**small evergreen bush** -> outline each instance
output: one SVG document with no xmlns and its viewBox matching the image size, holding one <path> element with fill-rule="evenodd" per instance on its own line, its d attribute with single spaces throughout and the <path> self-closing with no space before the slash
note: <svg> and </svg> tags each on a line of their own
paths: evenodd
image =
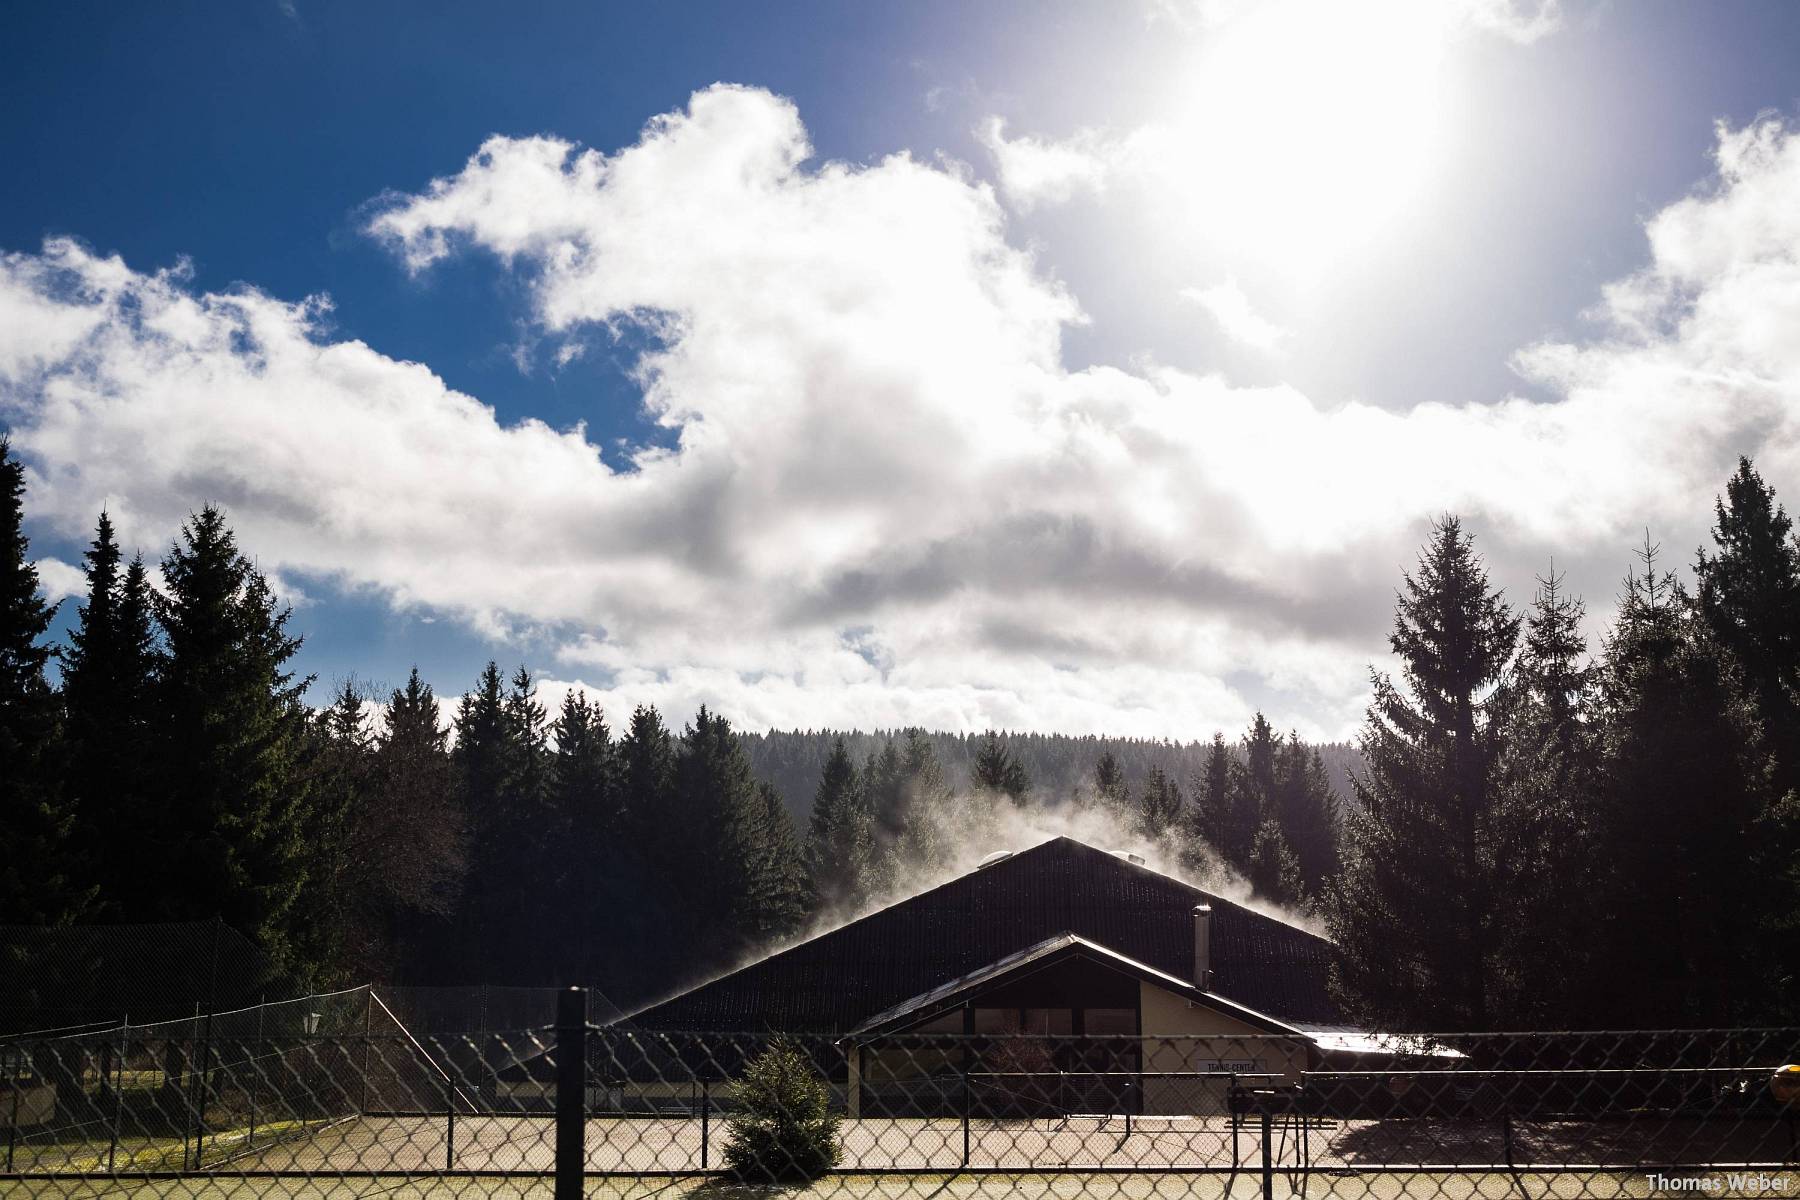
<svg viewBox="0 0 1800 1200">
<path fill-rule="evenodd" d="M 727 1120 L 727 1138 L 723 1149 L 725 1164 L 736 1178 L 752 1182 L 796 1182 L 813 1180 L 837 1165 L 842 1154 L 838 1139 L 841 1118 L 830 1109 L 830 1092 L 803 1053 L 787 1040 L 779 1040 L 750 1062 L 732 1089 L 737 1111 Z"/>
</svg>

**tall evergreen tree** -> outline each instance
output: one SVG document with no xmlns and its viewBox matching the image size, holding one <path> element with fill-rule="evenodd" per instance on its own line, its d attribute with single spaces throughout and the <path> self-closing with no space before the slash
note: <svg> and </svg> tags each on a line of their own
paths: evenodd
<svg viewBox="0 0 1800 1200">
<path fill-rule="evenodd" d="M 778 799 L 760 789 L 727 719 L 702 707 L 681 738 L 676 765 L 676 809 L 685 837 L 676 863 L 682 885 L 681 927 L 701 964 L 716 966 L 771 937 L 793 931 L 803 912 L 803 873 L 797 841 Z"/>
<path fill-rule="evenodd" d="M 1519 622 L 1488 583 L 1486 572 L 1459 520 L 1448 516 L 1437 521 L 1417 571 L 1404 575 L 1390 644 L 1403 663 L 1404 689 L 1383 674 L 1373 673 L 1374 694 L 1361 741 L 1367 773 L 1353 782 L 1362 811 L 1351 816 L 1344 860 L 1327 913 L 1332 933 L 1342 951 L 1337 972 L 1338 989 L 1363 1018 L 1395 1030 L 1427 1028 L 1483 1029 L 1489 1024 L 1495 949 L 1492 846 L 1495 735 L 1488 693 L 1506 669 L 1518 637 Z"/>
<path fill-rule="evenodd" d="M 1123 815 L 1129 807 L 1129 792 L 1123 771 L 1116 756 L 1108 750 L 1097 760 L 1094 770 L 1094 786 L 1097 799 L 1103 808 L 1115 814 Z"/>
<path fill-rule="evenodd" d="M 973 766 L 971 783 L 976 789 L 1007 796 L 1016 801 L 1023 801 L 1030 795 L 1030 778 L 1022 764 L 1007 748 L 996 733 L 991 731 L 985 735 Z"/>
<path fill-rule="evenodd" d="M 1259 710 L 1241 740 L 1240 758 L 1231 765 L 1228 818 L 1222 833 L 1221 851 L 1227 862 L 1240 871 L 1247 873 L 1255 842 L 1264 822 L 1275 815 L 1277 802 L 1277 768 L 1282 739 Z"/>
<path fill-rule="evenodd" d="M 550 733 L 555 748 L 551 765 L 550 806 L 556 815 L 552 824 L 569 832 L 562 840 L 557 882 L 567 896 L 569 911 L 586 911 L 596 889 L 595 867 L 625 834 L 616 755 L 611 733 L 599 706 L 589 702 L 582 692 L 572 689 L 566 693 Z"/>
<path fill-rule="evenodd" d="M 956 818 L 952 810 L 954 798 L 930 738 L 923 729 L 911 728 L 906 731 L 901 754 L 903 824 L 896 849 L 898 860 L 917 868 L 932 870 L 940 868 L 947 862 L 950 850 L 947 828 Z"/>
<path fill-rule="evenodd" d="M 162 564 L 167 590 L 153 602 L 168 648 L 157 686 L 151 733 L 156 752 L 155 816 L 142 850 L 158 870 L 154 909 L 142 914 L 167 919 L 219 918 L 260 945 L 278 969 L 303 982 L 318 965 L 296 956 L 296 925 L 306 917 L 296 906 L 305 882 L 312 797 L 304 760 L 309 740 L 309 716 L 300 698 L 310 679 L 297 679 L 288 666 L 302 640 L 288 632 L 289 610 L 278 603 L 264 576 L 241 553 L 221 511 L 209 504 L 187 522 Z"/>
<path fill-rule="evenodd" d="M 1150 840 L 1159 842 L 1177 832 L 1183 814 L 1184 800 L 1178 785 L 1160 766 L 1153 766 L 1147 778 L 1139 800 L 1137 819 L 1137 833 Z"/>
<path fill-rule="evenodd" d="M 72 871 L 75 817 L 62 790 L 57 702 L 43 672 L 52 651 L 42 642 L 55 610 L 39 596 L 39 580 L 23 529 L 24 468 L 12 454 L 8 440 L 0 436 L 0 824 L 7 846 L 0 858 L 0 922 L 61 924 L 82 917 L 92 901 L 92 890 Z"/>
<path fill-rule="evenodd" d="M 474 692 L 465 696 L 458 713 L 456 754 L 473 833 L 470 879 L 463 906 L 466 946 L 477 953 L 481 968 L 495 978 L 548 984 L 558 982 L 559 966 L 554 934 L 533 920 L 543 879 L 556 873 L 549 847 L 563 831 L 553 826 L 550 803 L 547 713 L 535 696 L 535 683 L 522 666 L 505 687 L 496 664 L 487 664 Z"/>
<path fill-rule="evenodd" d="M 121 555 L 110 518 L 103 512 L 98 520 L 95 539 L 86 554 L 87 597 L 63 654 L 62 692 L 68 748 L 66 788 L 77 817 L 78 839 L 85 848 L 94 879 L 100 881 L 97 911 L 116 917 L 133 911 L 145 897 L 141 844 L 146 819 L 148 738 L 157 656 L 146 573 L 140 556 L 121 571 Z"/>
<path fill-rule="evenodd" d="M 1655 546 L 1641 552 L 1642 573 L 1629 576 L 1615 626 L 1606 643 L 1601 684 L 1605 741 L 1605 843 L 1614 869 L 1603 940 L 1613 959 L 1605 965 L 1614 1015 L 1654 1025 L 1726 1024 L 1753 1006 L 1759 969 L 1753 955 L 1759 888 L 1773 878 L 1759 851 L 1758 823 L 1767 807 L 1768 770 L 1753 706 L 1732 663 L 1675 578 L 1657 567 Z"/>
<path fill-rule="evenodd" d="M 432 922 L 455 912 L 469 864 L 467 818 L 437 698 L 414 667 L 404 687 L 391 691 L 373 746 L 373 786 L 351 825 L 347 890 L 354 928 L 347 960 L 364 978 L 413 944 L 428 943 Z M 459 969 L 452 978 L 467 982 L 469 974 Z"/>
<path fill-rule="evenodd" d="M 1189 860 L 1197 863 L 1206 860 L 1205 847 L 1221 855 L 1228 841 L 1227 829 L 1231 820 L 1231 787 L 1232 758 L 1223 733 L 1214 733 L 1204 764 L 1193 780 L 1194 803 L 1190 808 L 1186 834 Z"/>
<path fill-rule="evenodd" d="M 1583 1019 L 1580 991 L 1593 980 L 1592 955 L 1599 931 L 1592 920 L 1606 855 L 1599 839 L 1599 746 L 1593 711 L 1593 670 L 1586 663 L 1582 602 L 1562 589 L 1561 577 L 1553 571 L 1540 579 L 1517 660 L 1497 703 L 1500 724 L 1495 831 L 1495 985 L 1489 1003 L 1497 1020 L 1516 1026 L 1566 1025 Z"/>
<path fill-rule="evenodd" d="M 310 758 L 311 803 L 305 834 L 307 869 L 296 909 L 296 949 L 301 959 L 318 965 L 314 985 L 334 986 L 356 976 L 351 947 L 356 937 L 354 911 L 348 882 L 353 866 L 352 828 L 371 796 L 374 765 L 367 699 L 354 677 L 339 682 L 332 704 L 315 717 Z"/>
<path fill-rule="evenodd" d="M 1291 732 L 1276 749 L 1274 803 L 1265 823 L 1272 819 L 1291 857 L 1303 894 L 1314 896 L 1339 869 L 1339 827 L 1336 802 L 1328 772 L 1318 751 L 1301 742 L 1296 732 Z M 1259 828 L 1258 838 L 1265 837 Z"/>
<path fill-rule="evenodd" d="M 805 855 L 809 877 L 821 905 L 829 911 L 859 904 L 867 898 L 874 851 L 873 817 L 868 807 L 859 774 L 841 736 L 835 739 L 813 802 Z"/>
<path fill-rule="evenodd" d="M 620 744 L 621 808 L 628 836 L 647 852 L 657 851 L 667 832 L 667 820 L 672 794 L 675 758 L 672 737 L 656 708 L 640 706 L 634 710 L 626 735 Z"/>
<path fill-rule="evenodd" d="M 1800 554 L 1790 518 L 1748 458 L 1740 458 L 1737 470 L 1727 484 L 1726 495 L 1715 502 L 1715 555 L 1700 549 L 1697 555 L 1698 607 L 1714 638 L 1732 657 L 1755 703 L 1769 750 L 1774 755 L 1777 791 L 1800 791 Z"/>
</svg>

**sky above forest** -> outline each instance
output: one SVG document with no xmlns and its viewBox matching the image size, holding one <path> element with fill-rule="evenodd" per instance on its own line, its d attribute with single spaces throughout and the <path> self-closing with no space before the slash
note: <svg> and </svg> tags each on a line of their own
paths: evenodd
<svg viewBox="0 0 1800 1200">
<path fill-rule="evenodd" d="M 1522 606 L 1552 569 L 1585 598 L 1596 642 L 1646 536 L 1685 574 L 1737 456 L 1748 454 L 1790 504 L 1800 493 L 1800 5 L 1114 0 L 947 4 L 271 3 L 12 5 L 0 21 L 0 421 L 28 468 L 28 531 L 48 595 L 78 596 L 80 556 L 101 508 L 153 560 L 200 504 L 217 503 L 294 611 L 303 673 L 392 686 L 415 664 L 444 696 L 462 692 L 489 658 L 598 695 L 616 725 L 640 702 L 680 723 L 704 702 L 745 728 L 920 725 L 1198 738 L 1242 728 L 1255 709 L 1313 739 L 1352 734 L 1387 651 L 1395 590 L 1438 513 L 1460 514 L 1508 598 Z"/>
</svg>

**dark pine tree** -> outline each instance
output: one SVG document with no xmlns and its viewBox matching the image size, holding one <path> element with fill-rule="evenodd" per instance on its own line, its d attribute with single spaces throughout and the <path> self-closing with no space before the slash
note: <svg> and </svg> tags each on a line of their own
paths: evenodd
<svg viewBox="0 0 1800 1200">
<path fill-rule="evenodd" d="M 349 876 L 353 868 L 352 828 L 373 790 L 374 759 L 367 700 L 355 678 L 345 678 L 334 691 L 332 704 L 314 717 L 310 755 L 312 804 L 306 820 L 307 873 L 295 909 L 303 918 L 296 922 L 296 952 L 303 959 L 320 965 L 314 985 L 334 986 L 356 977 L 365 960 L 351 949 L 356 935 Z"/>
<path fill-rule="evenodd" d="M 1102 754 L 1095 764 L 1093 779 L 1096 799 L 1105 810 L 1118 815 L 1124 815 L 1130 806 L 1129 790 L 1121 767 L 1116 756 L 1109 751 Z"/>
<path fill-rule="evenodd" d="M 791 824 L 776 823 L 770 810 L 771 797 L 760 788 L 728 720 L 702 707 L 681 737 L 676 764 L 675 808 L 682 835 L 670 881 L 679 881 L 679 940 L 691 948 L 695 966 L 718 967 L 769 938 L 793 931 L 803 912 L 804 874 Z"/>
<path fill-rule="evenodd" d="M 297 925 L 308 917 L 298 905 L 307 872 L 312 799 L 305 757 L 309 742 L 309 715 L 300 698 L 309 683 L 286 668 L 302 642 L 286 630 L 290 611 L 278 603 L 264 577 L 239 551 L 221 511 L 209 505 L 189 520 L 162 564 L 167 590 L 153 602 L 168 648 L 157 686 L 151 731 L 156 771 L 154 812 L 141 851 L 159 872 L 147 917 L 187 920 L 217 917 L 261 946 L 278 971 L 304 983 L 321 964 L 300 958 Z"/>
<path fill-rule="evenodd" d="M 1177 833 L 1183 813 L 1184 801 L 1178 783 L 1159 766 L 1152 766 L 1139 798 L 1136 831 L 1141 836 L 1152 841 L 1160 841 Z"/>
<path fill-rule="evenodd" d="M 1758 834 L 1768 806 L 1768 763 L 1753 705 L 1728 653 L 1718 644 L 1677 581 L 1657 567 L 1655 546 L 1640 552 L 1643 570 L 1628 577 L 1617 620 L 1605 646 L 1601 683 L 1605 752 L 1603 840 L 1614 872 L 1603 912 L 1604 973 L 1615 1019 L 1674 1028 L 1728 1023 L 1756 1009 L 1763 966 L 1755 949 L 1758 910 L 1768 899 L 1759 893 L 1781 878 L 1764 853 L 1775 845 Z"/>
<path fill-rule="evenodd" d="M 1395 1031 L 1427 1028 L 1484 1029 L 1491 1020 L 1489 995 L 1495 967 L 1493 826 L 1495 729 L 1488 694 L 1506 669 L 1518 637 L 1519 621 L 1489 586 L 1485 570 L 1459 520 L 1448 516 L 1437 521 L 1417 572 L 1405 574 L 1390 644 L 1403 663 L 1404 688 L 1378 672 L 1361 744 L 1367 772 L 1353 781 L 1361 809 L 1348 822 L 1344 862 L 1327 907 L 1331 933 L 1342 951 L 1335 981 L 1346 1002 L 1364 1019 Z"/>
<path fill-rule="evenodd" d="M 1800 546 L 1796 545 L 1791 520 L 1748 458 L 1740 458 L 1738 468 L 1727 484 L 1726 495 L 1715 503 L 1715 555 L 1699 550 L 1695 570 L 1698 583 L 1698 608 L 1715 639 L 1732 657 L 1756 704 L 1768 749 L 1775 757 L 1775 784 L 1778 792 L 1800 791 Z"/>
<path fill-rule="evenodd" d="M 66 787 L 77 817 L 78 835 L 99 885 L 98 914 L 119 919 L 147 900 L 140 840 L 149 816 L 146 764 L 150 751 L 148 737 L 158 658 L 147 575 L 140 557 L 121 571 L 121 555 L 109 516 L 100 514 L 95 540 L 86 553 L 87 597 L 63 654 L 62 691 L 68 749 Z"/>
<path fill-rule="evenodd" d="M 1277 767 L 1282 740 L 1261 712 L 1257 712 L 1241 741 L 1241 752 L 1230 773 L 1228 815 L 1220 848 L 1227 863 L 1247 875 L 1255 842 L 1264 822 L 1275 815 L 1277 800 Z"/>
<path fill-rule="evenodd" d="M 1023 801 L 1028 798 L 1031 788 L 1030 779 L 1023 765 L 1007 748 L 996 733 L 990 731 L 985 736 L 973 764 L 971 783 L 974 788 L 998 795 L 1005 795 L 1016 801 Z"/>
<path fill-rule="evenodd" d="M 1301 742 L 1296 732 L 1292 732 L 1277 746 L 1274 803 L 1271 816 L 1292 858 L 1303 895 L 1315 897 L 1335 874 L 1339 865 L 1339 824 L 1337 805 L 1329 774 L 1318 751 Z M 1259 828 L 1258 839 L 1265 837 Z"/>
<path fill-rule="evenodd" d="M 1305 884 L 1299 863 L 1279 822 L 1272 817 L 1262 823 L 1254 839 L 1246 875 L 1256 896 L 1270 903 L 1283 906 L 1295 905 L 1305 897 Z"/>
<path fill-rule="evenodd" d="M 348 959 L 364 979 L 392 970 L 394 958 L 416 956 L 415 946 L 430 946 L 432 931 L 456 910 L 468 867 L 468 823 L 437 698 L 414 667 L 404 687 L 392 691 L 373 743 L 373 784 L 352 825 L 346 888 L 352 919 Z M 410 961 L 409 974 L 465 982 L 471 977 L 460 970 L 443 977 L 443 962 Z"/>
<path fill-rule="evenodd" d="M 1593 953 L 1598 933 L 1594 902 L 1605 876 L 1601 868 L 1608 857 L 1599 838 L 1599 743 L 1594 718 L 1594 672 L 1586 663 L 1582 602 L 1564 591 L 1555 571 L 1540 578 L 1517 661 L 1496 702 L 1500 723 L 1495 831 L 1496 970 L 1490 1005 L 1496 1021 L 1519 1027 L 1565 1026 L 1584 1019 L 1583 991 L 1594 991 Z"/>
<path fill-rule="evenodd" d="M 1203 767 L 1192 780 L 1193 799 L 1186 830 L 1187 858 L 1196 865 L 1221 856 L 1229 840 L 1227 832 L 1231 819 L 1231 781 L 1233 761 L 1223 733 L 1215 733 L 1207 752 Z"/>
<path fill-rule="evenodd" d="M 624 824 L 619 756 L 601 708 L 573 689 L 566 693 L 553 727 L 552 806 L 557 813 L 554 824 L 570 832 L 561 842 L 553 903 L 575 923 L 580 946 L 572 961 L 563 963 L 565 982 L 603 984 L 608 991 L 619 991 L 617 958 L 630 950 L 621 944 L 616 932 L 631 904 L 630 893 L 620 886 L 633 878 L 635 861 Z"/>
<path fill-rule="evenodd" d="M 694 968 L 668 934 L 682 918 L 685 890 L 671 881 L 682 880 L 689 832 L 677 815 L 675 784 L 676 753 L 671 735 L 655 707 L 638 706 L 618 747 L 619 808 L 623 834 L 610 861 L 616 868 L 612 891 L 597 950 L 610 956 L 593 980 L 603 986 L 610 984 L 617 998 L 649 1000 L 690 975 Z"/>
<path fill-rule="evenodd" d="M 39 596 L 39 582 L 23 529 L 24 470 L 5 438 L 0 438 L 0 827 L 6 848 L 0 855 L 0 922 L 62 924 L 82 917 L 90 907 L 94 893 L 74 864 L 76 816 L 62 790 L 58 703 L 43 673 L 52 651 L 42 641 L 55 610 Z"/>
<path fill-rule="evenodd" d="M 835 739 L 813 799 L 805 856 L 809 877 L 821 908 L 831 911 L 857 907 L 867 899 L 874 847 L 873 818 L 867 804 L 859 774 L 841 736 Z"/>
</svg>

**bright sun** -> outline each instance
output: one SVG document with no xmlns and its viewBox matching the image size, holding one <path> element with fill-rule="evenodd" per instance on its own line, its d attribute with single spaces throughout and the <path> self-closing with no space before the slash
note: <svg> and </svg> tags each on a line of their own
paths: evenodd
<svg viewBox="0 0 1800 1200">
<path fill-rule="evenodd" d="M 1147 148 L 1191 201 L 1193 216 L 1212 225 L 1210 241 L 1223 236 L 1233 249 L 1299 280 L 1329 272 L 1333 259 L 1354 251 L 1406 214 L 1424 190 L 1442 153 L 1446 111 L 1443 64 L 1449 39 L 1440 4 L 1399 2 L 1370 5 L 1283 0 L 1255 7 L 1206 40 L 1182 86 L 1161 145 Z"/>
</svg>

